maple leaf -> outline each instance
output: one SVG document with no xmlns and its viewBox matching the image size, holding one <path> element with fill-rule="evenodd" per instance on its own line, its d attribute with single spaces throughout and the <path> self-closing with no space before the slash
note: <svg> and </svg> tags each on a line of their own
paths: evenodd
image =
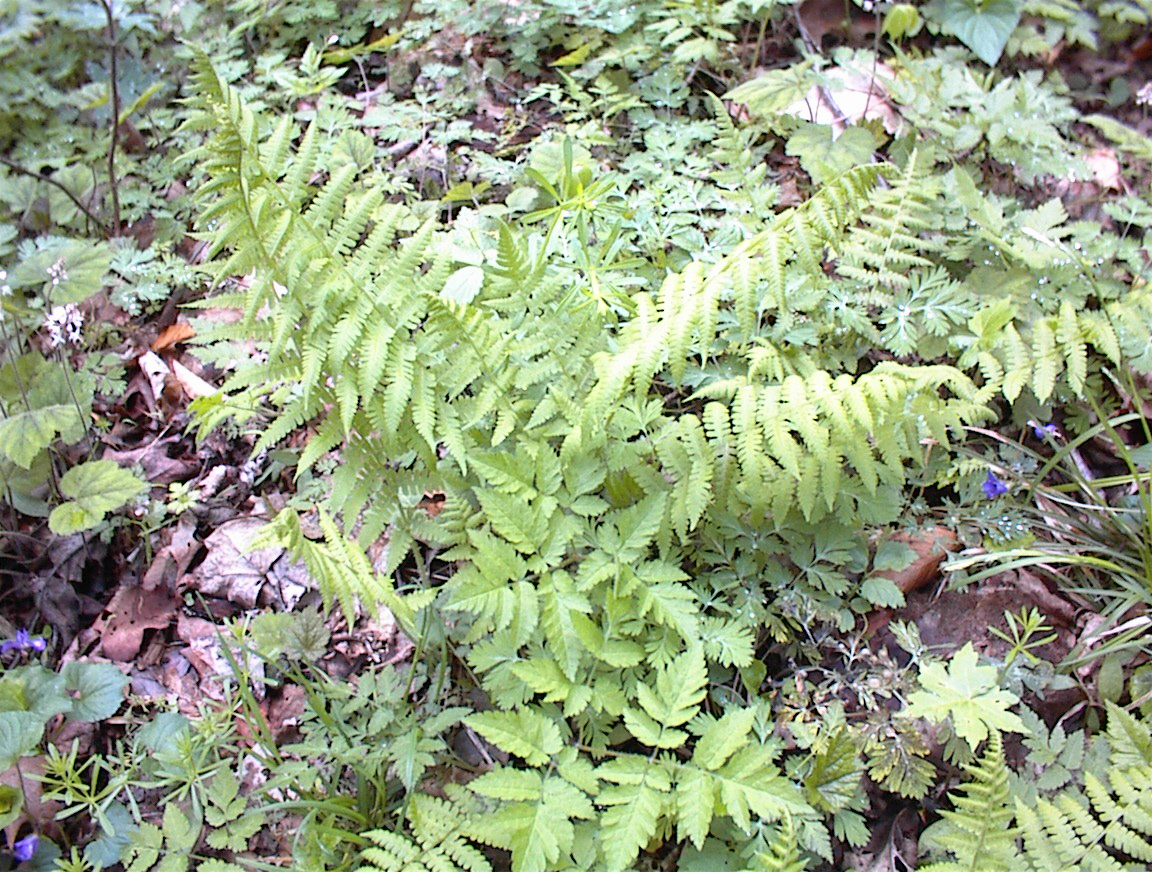
<svg viewBox="0 0 1152 872">
<path fill-rule="evenodd" d="M 923 717 L 938 723 L 951 716 L 954 732 L 974 749 L 987 738 L 989 730 L 1024 733 L 1028 732 L 1022 720 L 1009 709 L 1020 701 L 1018 697 L 998 687 L 996 667 L 979 665 L 976 652 L 969 642 L 955 653 L 946 668 L 943 663 L 933 663 L 923 667 L 920 674 L 922 689 L 911 693 L 903 717 Z"/>
</svg>

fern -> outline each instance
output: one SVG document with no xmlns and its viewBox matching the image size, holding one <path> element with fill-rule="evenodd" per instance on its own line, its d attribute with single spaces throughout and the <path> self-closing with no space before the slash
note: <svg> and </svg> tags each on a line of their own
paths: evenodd
<svg viewBox="0 0 1152 872">
<path fill-rule="evenodd" d="M 467 841 L 468 824 L 476 809 L 461 806 L 456 802 L 416 793 L 407 809 L 407 818 L 412 835 L 378 829 L 365 831 L 362 836 L 374 844 L 361 850 L 357 869 L 361 872 L 490 872 L 493 868 L 484 855 Z"/>
<path fill-rule="evenodd" d="M 1152 733 L 1148 726 L 1113 704 L 1108 703 L 1109 769 L 1103 778 L 1085 773 L 1083 798 L 1067 789 L 1053 800 L 1038 799 L 1033 808 L 1017 800 L 1016 814 L 1033 869 L 1045 871 L 1072 867 L 1096 870 L 1119 870 L 1129 868 L 1146 868 L 1152 861 L 1152 815 L 1149 810 L 1152 799 Z"/>
<path fill-rule="evenodd" d="M 1002 741 L 998 733 L 993 733 L 979 762 L 965 767 L 971 779 L 957 793 L 949 794 L 955 809 L 942 811 L 942 820 L 925 832 L 924 839 L 938 855 L 946 852 L 952 856 L 952 860 L 937 862 L 924 867 L 922 872 L 992 872 L 997 869 L 1009 872 L 1019 866 L 1019 856 L 1016 846 L 1016 832 L 1012 826 L 1014 816 Z"/>
<path fill-rule="evenodd" d="M 583 265 L 614 264 L 623 239 L 588 192 L 614 189 L 576 172 L 570 147 L 556 181 L 534 167 L 529 177 L 564 203 L 515 225 L 479 215 L 474 227 L 442 227 L 384 199 L 356 168 L 324 154 L 318 128 L 265 123 L 202 60 L 196 73 L 193 127 L 212 134 L 194 156 L 210 177 L 200 194 L 201 228 L 212 220 L 216 281 L 251 276 L 228 300 L 245 314 L 242 325 L 217 332 L 221 342 L 254 337 L 268 360 L 254 359 L 230 375 L 223 399 L 202 403 L 202 427 L 268 418 L 255 447 L 270 447 L 304 428 L 300 469 L 340 454 L 314 540 L 291 511 L 275 518 L 262 541 L 284 543 L 303 558 L 326 601 L 354 620 L 358 607 L 386 606 L 413 639 L 434 622 L 491 707 L 464 718 L 464 729 L 502 758 L 467 788 L 484 813 L 409 798 L 408 831 L 375 834 L 361 864 L 484 869 L 463 840 L 511 851 L 514 869 L 629 869 L 646 846 L 675 837 L 699 849 L 721 830 L 737 840 L 774 833 L 754 848 L 787 869 L 812 853 L 830 860 L 832 834 L 852 844 L 864 840 L 855 785 L 864 770 L 860 743 L 843 731 L 785 762 L 768 740 L 763 709 L 714 692 L 715 677 L 757 688 L 758 629 L 781 641 L 818 616 L 848 628 L 870 604 L 857 594 L 868 559 L 861 524 L 895 518 L 899 488 L 920 471 L 926 441 L 946 448 L 967 425 L 987 419 L 996 393 L 1046 395 L 1087 384 L 1100 360 L 1130 355 L 1148 331 L 1144 304 L 1105 293 L 1096 308 L 991 300 L 961 275 L 980 234 L 956 230 L 946 209 L 964 183 L 934 171 L 931 152 L 913 154 L 898 167 L 861 166 L 826 184 L 801 206 L 746 225 L 716 258 L 648 272 L 616 309 L 574 282 L 563 251 L 578 248 Z M 978 196 L 983 233 L 1016 263 L 1052 265 L 1044 239 L 1060 237 L 1055 210 L 1005 217 Z M 904 759 L 883 758 L 869 748 L 869 766 L 907 794 L 923 793 L 928 779 L 910 742 Z M 988 760 L 962 801 L 1010 808 Z M 943 843 L 961 865 L 977 831 L 959 817 Z M 725 155 L 751 139 L 721 122 Z M 902 359 L 881 361 L 866 353 L 873 338 Z M 375 567 L 363 552 L 384 538 L 387 550 Z M 429 571 L 434 558 L 453 569 L 446 581 Z M 428 510 L 425 493 L 443 493 L 440 514 Z M 1004 829 L 979 835 L 1000 851 Z"/>
</svg>

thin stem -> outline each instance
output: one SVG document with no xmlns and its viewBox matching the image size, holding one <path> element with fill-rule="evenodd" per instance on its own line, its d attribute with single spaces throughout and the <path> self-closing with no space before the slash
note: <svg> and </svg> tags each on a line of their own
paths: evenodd
<svg viewBox="0 0 1152 872">
<path fill-rule="evenodd" d="M 112 6 L 113 0 L 102 0 L 107 20 L 110 70 L 111 117 L 110 143 L 108 153 L 108 173 L 112 204 L 112 228 L 117 236 L 121 231 L 121 218 L 115 162 L 119 136 L 120 112 L 120 98 L 118 82 L 117 34 Z"/>
<path fill-rule="evenodd" d="M 41 173 L 23 167 L 4 156 L 0 154 L 0 163 L 19 174 L 36 179 L 52 186 L 63 192 L 86 217 L 99 227 L 105 237 L 112 236 L 111 228 L 102 221 L 74 194 L 65 186 L 59 182 Z"/>
</svg>

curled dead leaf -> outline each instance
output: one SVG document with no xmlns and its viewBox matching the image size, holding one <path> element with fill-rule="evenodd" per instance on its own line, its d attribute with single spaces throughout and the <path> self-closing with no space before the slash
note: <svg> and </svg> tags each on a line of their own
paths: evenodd
<svg viewBox="0 0 1152 872">
<path fill-rule="evenodd" d="M 912 563 L 900 570 L 885 570 L 876 572 L 875 575 L 891 580 L 905 595 L 926 586 L 938 577 L 940 566 L 949 552 L 955 552 L 959 546 L 956 534 L 952 531 L 942 527 L 926 527 L 911 533 L 896 533 L 890 539 L 907 545 L 915 552 L 916 556 Z"/>
</svg>

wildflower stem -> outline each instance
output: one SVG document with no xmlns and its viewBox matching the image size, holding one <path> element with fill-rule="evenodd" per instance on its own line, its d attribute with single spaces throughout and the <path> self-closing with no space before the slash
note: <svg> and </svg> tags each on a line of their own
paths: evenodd
<svg viewBox="0 0 1152 872">
<path fill-rule="evenodd" d="M 89 209 L 69 188 L 52 178 L 39 172 L 27 169 L 0 154 L 0 164 L 17 173 L 37 180 L 52 186 L 64 193 L 73 204 L 93 223 L 97 226 L 105 237 L 112 236 L 111 228 Z"/>
<path fill-rule="evenodd" d="M 110 141 L 108 153 L 108 174 L 112 207 L 112 232 L 118 236 L 121 231 L 121 216 L 115 162 L 118 144 L 121 106 L 118 85 L 118 67 L 117 34 L 112 4 L 114 0 L 102 0 L 107 20 L 109 56 L 109 65 L 111 108 L 111 122 Z"/>
</svg>

